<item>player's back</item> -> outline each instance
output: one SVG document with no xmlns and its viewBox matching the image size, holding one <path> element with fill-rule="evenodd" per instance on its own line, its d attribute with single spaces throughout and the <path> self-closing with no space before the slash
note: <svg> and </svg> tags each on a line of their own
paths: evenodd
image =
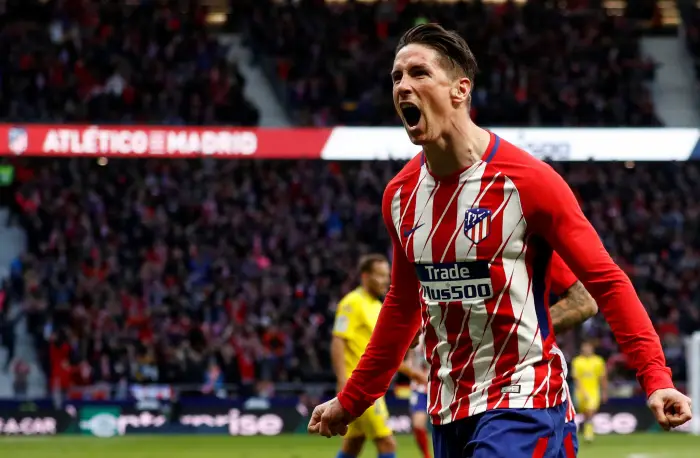
<svg viewBox="0 0 700 458">
<path fill-rule="evenodd" d="M 443 424 L 495 408 L 542 408 L 560 404 L 564 396 L 563 375 L 566 363 L 554 340 L 548 313 L 548 284 L 547 268 L 553 251 L 544 238 L 533 236 L 530 230 L 536 223 L 534 213 L 528 209 L 546 165 L 513 145 L 493 135 L 484 159 L 449 177 L 433 177 L 420 155 L 409 162 L 387 187 L 384 200 L 384 213 L 391 216 L 386 225 L 394 227 L 400 244 L 416 271 L 422 294 L 421 300 L 425 327 L 426 357 L 432 366 L 429 410 L 434 423 Z"/>
<path fill-rule="evenodd" d="M 604 372 L 605 362 L 603 358 L 595 354 L 590 355 L 579 355 L 573 358 L 572 363 L 572 374 L 577 383 L 584 389 L 597 390 L 600 386 L 600 379 Z"/>
<path fill-rule="evenodd" d="M 338 305 L 333 335 L 343 338 L 346 342 L 345 351 L 345 364 L 348 377 L 357 365 L 368 344 L 379 315 L 382 303 L 360 286 L 342 298 Z"/>
</svg>

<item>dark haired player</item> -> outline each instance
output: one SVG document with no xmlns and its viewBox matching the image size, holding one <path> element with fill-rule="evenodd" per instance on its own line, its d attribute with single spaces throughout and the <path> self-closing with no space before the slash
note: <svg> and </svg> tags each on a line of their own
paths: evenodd
<svg viewBox="0 0 700 458">
<path fill-rule="evenodd" d="M 476 67 L 475 58 L 462 38 L 433 23 L 412 28 L 400 39 L 391 73 L 394 103 L 411 141 L 424 147 L 385 188 L 382 213 L 394 245 L 391 285 L 367 350 L 338 397 L 314 409 L 308 431 L 326 436 L 346 433 L 348 424 L 384 394 L 422 322 L 430 367 L 429 414 L 433 424 L 433 450 L 437 458 L 554 457 L 561 453 L 566 413 L 566 364 L 554 338 L 548 306 L 550 282 L 546 271 L 553 251 L 558 253 L 594 298 L 647 395 L 650 408 L 664 430 L 690 420 L 690 400 L 675 389 L 656 333 L 627 276 L 612 260 L 563 179 L 548 165 L 473 123 L 468 111 Z"/>
</svg>

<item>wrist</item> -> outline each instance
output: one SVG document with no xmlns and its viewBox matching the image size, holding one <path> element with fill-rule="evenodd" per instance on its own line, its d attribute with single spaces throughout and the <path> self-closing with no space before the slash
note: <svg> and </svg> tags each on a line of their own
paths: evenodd
<svg viewBox="0 0 700 458">
<path fill-rule="evenodd" d="M 662 389 L 675 389 L 672 379 L 670 369 L 664 367 L 647 373 L 639 377 L 641 384 L 645 391 L 647 399 L 655 392 Z"/>
</svg>

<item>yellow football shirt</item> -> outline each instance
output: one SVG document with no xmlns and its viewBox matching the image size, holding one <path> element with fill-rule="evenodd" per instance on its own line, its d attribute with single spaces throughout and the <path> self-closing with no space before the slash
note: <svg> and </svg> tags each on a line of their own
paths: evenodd
<svg viewBox="0 0 700 458">
<path fill-rule="evenodd" d="M 585 356 L 579 355 L 573 359 L 572 363 L 573 377 L 578 383 L 581 389 L 591 392 L 598 392 L 600 389 L 600 379 L 605 373 L 605 362 L 603 358 L 597 355 Z"/>
<path fill-rule="evenodd" d="M 346 340 L 345 360 L 346 374 L 349 378 L 358 363 L 368 344 L 378 318 L 382 303 L 375 297 L 359 286 L 343 298 L 338 305 L 336 313 L 333 335 L 340 337 Z"/>
</svg>

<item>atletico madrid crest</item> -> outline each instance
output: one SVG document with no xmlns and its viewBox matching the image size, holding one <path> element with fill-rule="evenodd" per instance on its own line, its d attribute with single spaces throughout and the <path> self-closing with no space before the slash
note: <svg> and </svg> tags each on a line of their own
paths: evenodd
<svg viewBox="0 0 700 458">
<path fill-rule="evenodd" d="M 491 223 L 492 211 L 484 208 L 473 208 L 466 211 L 464 225 L 464 233 L 467 238 L 475 244 L 477 244 L 489 236 Z"/>
</svg>

